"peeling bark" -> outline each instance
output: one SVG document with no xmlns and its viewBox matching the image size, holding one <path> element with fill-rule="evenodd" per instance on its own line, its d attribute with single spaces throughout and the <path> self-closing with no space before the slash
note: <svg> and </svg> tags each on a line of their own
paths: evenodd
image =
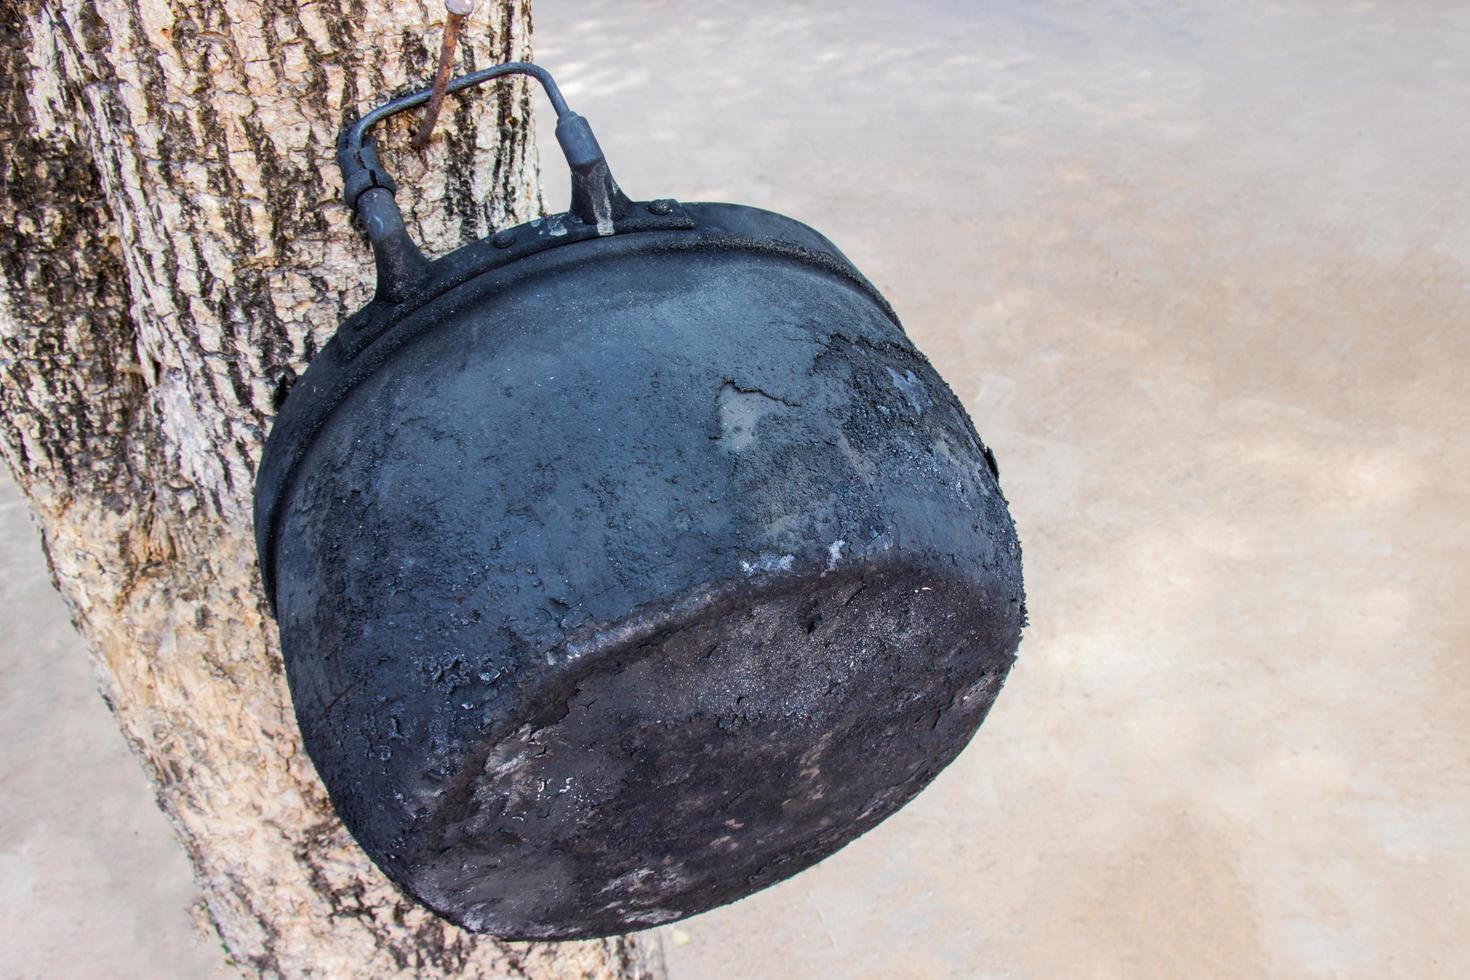
<svg viewBox="0 0 1470 980">
<path fill-rule="evenodd" d="M 279 0 L 13 0 L 0 7 L 4 65 L 0 91 L 0 448 L 34 509 L 56 582 L 93 652 L 101 688 L 193 862 L 210 919 L 240 969 L 265 976 L 640 976 L 654 971 L 643 945 L 631 939 L 573 944 L 507 944 L 461 932 L 405 900 L 367 860 L 337 821 L 300 743 L 258 577 L 250 534 L 250 486 L 269 421 L 289 385 L 343 316 L 364 302 L 372 289 L 370 257 L 343 210 L 331 149 L 341 124 L 382 97 L 421 85 L 433 69 L 443 8 L 431 0 L 286 3 Z M 404 187 L 398 198 L 418 239 L 434 254 L 531 215 L 540 206 L 527 84 L 521 79 L 450 106 L 433 143 L 422 156 L 407 149 L 412 119 L 384 127 L 380 139 Z M 530 56 L 529 0 L 497 0 L 482 6 L 460 41 L 459 69 Z"/>
</svg>

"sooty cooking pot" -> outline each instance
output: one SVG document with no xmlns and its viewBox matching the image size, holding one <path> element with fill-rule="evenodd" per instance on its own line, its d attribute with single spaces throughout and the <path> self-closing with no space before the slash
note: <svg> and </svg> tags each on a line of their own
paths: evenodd
<svg viewBox="0 0 1470 980">
<path fill-rule="evenodd" d="M 983 720 L 1013 661 L 1024 617 L 1020 550 L 992 459 L 957 399 L 905 335 L 888 303 L 826 238 L 795 220 L 746 206 L 629 200 L 616 185 L 586 121 L 569 110 L 543 68 L 515 62 L 457 78 L 452 91 L 512 72 L 534 75 L 551 97 L 574 183 L 570 210 L 506 230 L 429 262 L 409 238 L 368 131 L 381 118 L 426 102 L 427 91 L 382 106 L 345 131 L 339 151 L 348 196 L 375 250 L 379 291 L 321 351 L 287 397 L 264 449 L 255 498 L 257 546 L 304 742 L 347 828 L 392 880 L 438 913 L 470 929 L 523 940 L 601 936 L 672 921 L 742 897 L 809 867 L 894 813 L 957 755 Z"/>
</svg>

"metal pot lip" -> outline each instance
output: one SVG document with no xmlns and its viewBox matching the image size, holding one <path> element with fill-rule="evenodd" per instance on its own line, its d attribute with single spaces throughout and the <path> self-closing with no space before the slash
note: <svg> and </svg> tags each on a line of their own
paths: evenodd
<svg viewBox="0 0 1470 980">
<path fill-rule="evenodd" d="M 586 257 L 593 250 L 607 254 L 743 251 L 775 255 L 822 268 L 867 294 L 898 325 L 898 320 L 882 295 L 828 239 L 797 220 L 762 209 L 723 203 L 691 204 L 656 201 L 634 207 L 643 214 L 621 223 L 613 235 L 598 235 L 595 227 L 568 222 L 565 213 L 540 218 L 463 247 L 437 260 L 424 289 L 393 305 L 376 299 L 343 323 L 291 389 L 272 424 L 257 471 L 254 496 L 254 523 L 258 557 L 270 611 L 277 613 L 273 560 L 279 509 L 298 465 L 317 433 L 349 392 L 385 364 L 398 349 L 439 322 L 438 307 L 465 286 L 485 287 L 487 276 L 500 289 L 528 276 L 559 269 Z"/>
</svg>

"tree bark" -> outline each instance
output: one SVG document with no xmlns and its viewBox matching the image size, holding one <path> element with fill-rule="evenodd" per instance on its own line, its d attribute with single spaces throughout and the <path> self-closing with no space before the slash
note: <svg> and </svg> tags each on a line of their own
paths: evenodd
<svg viewBox="0 0 1470 980">
<path fill-rule="evenodd" d="M 332 148 L 341 124 L 382 98 L 424 84 L 435 62 L 444 8 L 432 0 L 193 0 L 9 0 L 0 7 L 4 36 L 0 108 L 0 446 L 40 525 L 54 579 L 94 654 L 100 687 L 192 860 L 210 917 L 235 964 L 250 974 L 293 976 L 638 976 L 656 969 L 634 938 L 575 944 L 509 944 L 463 933 L 404 899 L 362 854 L 336 818 L 299 739 L 252 550 L 250 504 L 254 469 L 275 408 L 313 352 L 372 291 L 372 260 L 342 206 Z M 427 152 L 407 150 L 411 118 L 382 128 L 383 149 L 404 186 L 398 197 L 412 228 L 431 255 L 485 234 L 492 226 L 526 219 L 540 207 L 528 88 L 521 79 L 450 105 Z M 476 13 L 459 45 L 460 70 L 530 56 L 530 0 L 492 0 Z"/>
</svg>

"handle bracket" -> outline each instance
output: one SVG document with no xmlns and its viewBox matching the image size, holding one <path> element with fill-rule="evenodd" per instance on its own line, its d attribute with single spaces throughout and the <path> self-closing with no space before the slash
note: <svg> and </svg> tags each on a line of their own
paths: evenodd
<svg viewBox="0 0 1470 980">
<path fill-rule="evenodd" d="M 343 176 L 345 201 L 361 218 L 373 248 L 378 272 L 378 298 L 393 303 L 407 297 L 428 275 L 429 262 L 408 233 L 394 197 L 397 185 L 380 161 L 370 130 L 382 120 L 428 103 L 433 88 L 425 88 L 374 108 L 341 132 L 337 157 Z M 558 116 L 556 135 L 571 172 L 572 191 L 569 212 L 576 220 L 596 227 L 599 235 L 613 234 L 615 221 L 625 216 L 632 204 L 616 183 L 588 122 L 570 109 L 548 70 L 529 62 L 511 62 L 488 67 L 450 80 L 445 91 L 452 93 L 510 74 L 526 74 L 539 81 Z"/>
</svg>

